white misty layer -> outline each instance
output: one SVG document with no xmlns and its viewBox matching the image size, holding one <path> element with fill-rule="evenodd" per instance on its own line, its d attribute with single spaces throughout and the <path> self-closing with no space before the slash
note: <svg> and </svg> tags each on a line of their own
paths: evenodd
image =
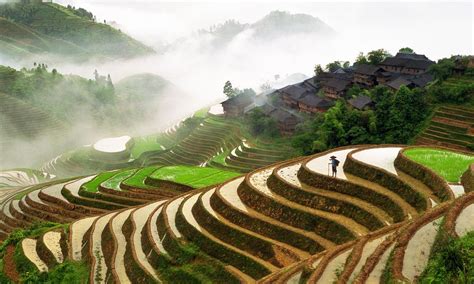
<svg viewBox="0 0 474 284">
<path fill-rule="evenodd" d="M 208 112 L 209 113 L 215 115 L 220 115 L 224 114 L 224 110 L 223 109 L 222 104 L 219 104 L 212 106 Z"/>
<path fill-rule="evenodd" d="M 108 138 L 102 139 L 96 142 L 93 146 L 94 149 L 101 152 L 111 153 L 115 153 L 125 151 L 126 149 L 126 144 L 131 140 L 131 136 L 120 136 L 122 137 L 118 137 Z"/>
</svg>

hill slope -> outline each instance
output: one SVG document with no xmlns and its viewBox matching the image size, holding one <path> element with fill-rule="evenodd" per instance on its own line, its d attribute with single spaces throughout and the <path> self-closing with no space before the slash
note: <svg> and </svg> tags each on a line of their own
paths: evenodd
<svg viewBox="0 0 474 284">
<path fill-rule="evenodd" d="M 425 269 L 429 250 L 437 232 L 432 223 L 446 215 L 446 227 L 460 236 L 474 229 L 474 224 L 468 216 L 472 212 L 474 197 L 472 193 L 455 200 L 453 196 L 464 193 L 453 189 L 462 185 L 451 186 L 428 169 L 406 158 L 401 146 L 380 145 L 376 146 L 353 146 L 335 149 L 309 157 L 302 157 L 256 170 L 244 176 L 234 178 L 222 184 L 191 191 L 188 187 L 160 179 L 169 174 L 154 167 L 101 173 L 101 175 L 47 184 L 22 191 L 6 199 L 0 212 L 1 221 L 0 236 L 6 239 L 13 228 L 26 227 L 41 220 L 72 224 L 67 232 L 62 225 L 47 224 L 33 230 L 22 231 L 24 238 L 9 239 L 3 261 L 11 264 L 2 276 L 13 279 L 49 270 L 40 277 L 55 276 L 55 269 L 62 263 L 67 266 L 69 261 L 85 261 L 91 281 L 105 279 L 115 282 L 149 283 L 158 280 L 173 284 L 178 279 L 184 283 L 195 282 L 235 283 L 260 280 L 272 283 L 277 280 L 293 282 L 330 283 L 335 280 L 344 283 L 350 280 L 371 277 L 375 283 L 390 279 L 412 279 Z M 336 155 L 343 165 L 335 179 L 327 175 L 327 162 L 330 155 Z M 385 279 L 380 278 L 386 265 L 389 272 Z M 203 173 L 200 183 L 206 180 L 207 170 L 198 170 Z M 387 256 L 396 243 L 393 257 Z M 416 232 L 424 228 L 422 237 Z M 403 259 L 403 253 L 407 254 L 409 260 Z"/>
<path fill-rule="evenodd" d="M 26 54 L 25 52 L 36 54 L 56 54 L 68 56 L 75 56 L 83 59 L 94 57 L 123 58 L 132 57 L 153 53 L 152 49 L 144 45 L 123 33 L 105 24 L 96 23 L 93 16 L 89 13 L 82 9 L 67 8 L 53 3 L 31 4 L 18 4 L 0 4 L 0 44 L 9 47 L 6 54 L 12 56 Z"/>
</svg>

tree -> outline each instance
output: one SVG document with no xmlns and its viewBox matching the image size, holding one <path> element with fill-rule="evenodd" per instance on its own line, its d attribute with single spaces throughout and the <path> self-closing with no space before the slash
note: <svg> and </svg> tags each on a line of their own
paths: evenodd
<svg viewBox="0 0 474 284">
<path fill-rule="evenodd" d="M 429 72 L 437 79 L 441 81 L 446 79 L 450 76 L 452 75 L 455 64 L 454 60 L 450 58 L 445 58 L 440 60 L 435 64 L 431 65 L 429 68 Z"/>
<path fill-rule="evenodd" d="M 279 135 L 279 131 L 277 123 L 275 120 L 265 115 L 260 108 L 255 108 L 245 117 L 247 125 L 248 125 L 253 135 L 258 136 L 263 136 L 271 138 L 278 137 Z"/>
<path fill-rule="evenodd" d="M 234 90 L 233 90 L 235 95 L 243 95 L 247 96 L 254 97 L 256 96 L 256 92 L 251 88 L 246 88 L 242 90 L 238 89 L 239 88 L 234 88 Z"/>
<path fill-rule="evenodd" d="M 326 70 L 327 70 L 332 73 L 333 72 L 337 71 L 338 69 L 342 68 L 342 66 L 341 61 L 335 61 L 326 65 Z"/>
<path fill-rule="evenodd" d="M 324 73 L 324 71 L 320 64 L 316 64 L 318 65 L 315 65 L 314 70 L 315 76 L 317 76 L 323 73 Z"/>
<path fill-rule="evenodd" d="M 348 61 L 346 61 L 344 62 L 342 67 L 345 68 L 345 69 L 350 67 L 350 62 Z"/>
<path fill-rule="evenodd" d="M 362 91 L 362 90 L 358 84 L 355 84 L 347 91 L 346 96 L 348 98 L 354 98 L 358 96 Z"/>
<path fill-rule="evenodd" d="M 382 49 L 377 49 L 379 50 L 374 50 L 369 52 L 367 55 L 367 59 L 370 64 L 375 65 L 376 65 L 382 62 L 385 58 L 392 56 L 386 50 Z"/>
<path fill-rule="evenodd" d="M 236 94 L 231 82 L 229 81 L 227 81 L 224 86 L 223 91 L 224 94 L 229 98 L 234 97 Z"/>
<path fill-rule="evenodd" d="M 413 49 L 412 49 L 409 47 L 404 47 L 402 48 L 397 52 L 401 53 L 412 54 L 414 53 Z"/>
<path fill-rule="evenodd" d="M 427 105 L 425 101 L 425 93 L 420 89 L 411 90 L 405 86 L 402 86 L 397 92 L 390 110 L 389 117 L 387 124 L 389 132 L 387 143 L 407 143 L 410 138 L 412 137 L 421 121 L 425 118 L 427 111 Z"/>
<path fill-rule="evenodd" d="M 366 57 L 363 52 L 360 52 L 355 61 L 356 64 L 367 64 L 369 63 Z"/>
<path fill-rule="evenodd" d="M 261 92 L 265 92 L 268 91 L 272 89 L 272 86 L 267 82 L 265 83 L 260 86 L 260 90 Z"/>
</svg>

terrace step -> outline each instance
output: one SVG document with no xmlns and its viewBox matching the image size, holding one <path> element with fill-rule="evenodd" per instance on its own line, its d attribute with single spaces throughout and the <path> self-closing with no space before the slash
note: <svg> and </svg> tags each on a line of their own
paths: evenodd
<svg viewBox="0 0 474 284">
<path fill-rule="evenodd" d="M 45 262 L 41 259 L 37 252 L 37 239 L 26 238 L 21 241 L 21 247 L 22 251 L 25 256 L 31 263 L 35 265 L 37 269 L 41 272 L 46 272 L 48 271 L 48 267 Z"/>
<path fill-rule="evenodd" d="M 275 168 L 270 168 L 249 174 L 246 180 L 249 190 L 264 198 L 257 202 L 261 204 L 265 200 L 277 203 L 283 208 L 288 208 L 288 210 L 294 212 L 295 216 L 308 216 L 303 218 L 307 218 L 309 224 L 302 224 L 300 219 L 296 225 L 303 229 L 309 230 L 310 223 L 314 223 L 315 233 L 319 234 L 324 233 L 329 236 L 328 228 L 324 228 L 317 224 L 321 222 L 332 222 L 334 227 L 340 230 L 347 230 L 347 234 L 352 238 L 366 234 L 370 231 L 365 227 L 351 219 L 338 214 L 329 213 L 321 210 L 311 209 L 291 201 L 283 197 L 278 195 L 267 186 L 267 181 Z M 251 197 L 247 191 L 242 186 L 238 188 L 240 197 L 245 197 L 244 202 L 248 207 L 253 207 L 253 209 L 258 211 L 262 210 L 262 213 L 273 218 L 280 218 L 279 212 L 276 216 L 271 212 L 265 209 L 270 207 L 262 207 L 256 203 L 254 197 Z M 286 222 L 290 222 L 290 220 L 284 218 L 280 220 Z"/>
<path fill-rule="evenodd" d="M 84 248 L 88 248 L 90 244 L 90 239 L 89 237 L 92 230 L 92 226 L 99 217 L 95 216 L 81 219 L 74 222 L 70 225 L 69 236 L 69 258 L 76 261 L 79 261 L 83 259 L 83 255 L 82 252 Z"/>
<path fill-rule="evenodd" d="M 190 240 L 199 245 L 201 249 L 211 256 L 222 259 L 221 261 L 228 263 L 255 279 L 257 279 L 270 272 L 278 270 L 278 268 L 270 263 L 259 258 L 222 241 L 214 236 L 205 229 L 199 225 L 193 214 L 192 209 L 194 205 L 202 194 L 203 193 L 198 193 L 185 198 L 180 207 L 176 217 L 181 221 L 177 225 L 185 232 L 190 232 L 184 236 Z"/>
<path fill-rule="evenodd" d="M 69 202 L 62 194 L 62 190 L 66 183 L 60 183 L 62 184 L 57 184 L 41 189 L 38 194 L 39 198 L 44 202 L 48 204 L 55 204 L 56 206 L 61 212 L 69 214 L 69 212 L 77 212 L 71 214 L 93 215 L 97 214 L 98 215 L 104 213 L 108 211 L 96 208 L 80 205 Z"/>
<path fill-rule="evenodd" d="M 42 241 L 51 254 L 52 254 L 54 258 L 56 263 L 63 263 L 65 256 L 63 253 L 62 244 L 62 242 L 66 242 L 63 238 L 63 234 L 61 232 L 55 231 L 50 231 L 45 233 L 42 237 Z"/>
<path fill-rule="evenodd" d="M 339 206 L 334 206 L 335 208 L 329 208 L 329 210 L 336 211 L 337 207 L 346 208 L 349 206 L 353 207 L 377 219 L 382 224 L 389 224 L 393 223 L 393 219 L 382 209 L 370 203 L 355 197 L 349 195 L 310 186 L 301 182 L 298 178 L 298 172 L 301 168 L 302 162 L 300 161 L 288 164 L 284 164 L 275 168 L 272 174 L 276 179 L 276 180 L 285 182 L 287 187 L 291 189 L 288 190 L 288 199 L 291 192 L 301 191 L 302 197 L 307 197 L 302 199 L 299 195 L 294 195 L 292 201 L 296 202 L 309 207 L 313 207 L 310 202 L 315 201 L 324 206 L 331 206 L 325 203 L 333 201 L 344 203 Z M 347 215 L 347 217 L 355 219 L 353 216 Z"/>
<path fill-rule="evenodd" d="M 114 279 L 117 283 L 129 283 L 131 282 L 127 274 L 125 264 L 125 256 L 127 245 L 127 241 L 126 237 L 122 231 L 122 228 L 125 222 L 130 216 L 133 209 L 128 209 L 121 212 L 114 216 L 109 222 L 109 227 L 112 232 L 114 241 L 114 258 L 112 261 L 112 266 L 111 268 Z"/>
<path fill-rule="evenodd" d="M 159 280 L 159 276 L 157 274 L 155 270 L 150 263 L 147 257 L 148 252 L 144 252 L 144 248 L 142 245 L 142 239 L 146 234 L 145 230 L 147 221 L 152 212 L 164 203 L 164 201 L 158 201 L 136 209 L 131 213 L 131 218 L 133 229 L 131 241 L 131 250 L 133 251 L 133 255 L 134 259 L 141 268 L 150 276 L 155 280 Z"/>
<path fill-rule="evenodd" d="M 104 256 L 102 240 L 102 235 L 106 227 L 109 222 L 117 213 L 113 212 L 103 216 L 96 219 L 93 224 L 91 233 L 89 238 L 90 246 L 90 251 L 89 253 L 92 260 L 90 279 L 90 283 L 106 283 L 108 279 L 111 272 L 111 268 L 107 266 Z"/>
<path fill-rule="evenodd" d="M 221 240 L 247 252 L 258 256 L 267 246 L 273 254 L 274 259 L 265 259 L 277 266 L 281 264 L 286 266 L 296 261 L 310 257 L 308 253 L 282 243 L 263 236 L 254 232 L 238 226 L 230 222 L 220 215 L 212 208 L 210 200 L 212 195 L 215 194 L 215 189 L 211 189 L 202 194 L 196 203 L 193 209 L 193 213 L 199 224 L 202 227 Z M 260 247 L 255 251 L 257 246 Z"/>
<path fill-rule="evenodd" d="M 325 248 L 329 248 L 335 245 L 333 242 L 323 238 L 313 232 L 307 231 L 284 223 L 260 213 L 245 205 L 238 194 L 238 188 L 244 179 L 244 177 L 240 177 L 223 184 L 217 188 L 215 193 L 211 198 L 211 204 L 216 212 L 217 212 L 231 222 L 239 226 L 276 240 L 309 252 L 314 253 L 318 252 Z M 256 224 L 256 226 L 251 225 Z"/>
<path fill-rule="evenodd" d="M 439 226 L 442 220 L 443 215 L 446 213 L 447 205 L 439 206 L 417 219 L 404 230 L 399 236 L 395 247 L 392 265 L 392 270 L 394 267 L 401 268 L 398 270 L 394 270 L 394 277 L 397 279 L 406 279 L 410 281 L 413 281 L 423 272 L 427 265 L 431 249 L 435 241 Z"/>
</svg>

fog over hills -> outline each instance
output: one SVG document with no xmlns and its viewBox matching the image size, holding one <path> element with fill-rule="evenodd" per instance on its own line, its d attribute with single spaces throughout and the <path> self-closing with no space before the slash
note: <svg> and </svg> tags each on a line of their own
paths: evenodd
<svg viewBox="0 0 474 284">
<path fill-rule="evenodd" d="M 12 66 L 18 70 L 24 67 L 31 68 L 34 62 L 46 63 L 51 71 L 54 67 L 59 73 L 79 75 L 87 79 L 94 79 L 94 69 L 104 75 L 110 74 L 114 84 L 125 78 L 139 74 L 152 74 L 174 86 L 162 89 L 158 92 L 148 86 L 140 92 L 163 101 L 159 104 L 148 104 L 152 113 L 154 117 L 133 130 L 142 135 L 160 131 L 171 123 L 201 107 L 219 102 L 223 99 L 222 89 L 225 81 L 230 80 L 234 86 L 242 89 L 251 87 L 258 91 L 263 82 L 277 86 L 294 83 L 293 78 L 304 78 L 312 75 L 315 63 L 323 65 L 336 60 L 354 61 L 359 52 L 366 52 L 383 47 L 393 54 L 402 46 L 408 46 L 434 60 L 454 54 L 472 54 L 472 3 L 466 2 L 448 3 L 396 3 L 392 2 L 306 3 L 249 3 L 177 3 L 146 0 L 130 1 L 59 0 L 55 2 L 65 6 L 70 5 L 76 9 L 83 8 L 93 13 L 97 23 L 106 22 L 126 34 L 127 39 L 153 48 L 158 53 L 126 59 L 114 58 L 97 61 L 67 61 L 63 56 L 15 59 L 9 55 L 0 55 L 0 65 Z M 24 27 L 17 29 L 18 35 L 29 36 L 28 40 L 42 48 L 43 39 L 32 34 Z M 114 135 L 128 135 L 132 131 L 129 125 L 123 124 L 123 128 Z M 92 133 L 91 138 L 106 133 L 103 128 L 99 133 Z M 119 93 L 120 101 L 127 101 Z M 166 91 L 166 96 L 157 94 Z"/>
</svg>

